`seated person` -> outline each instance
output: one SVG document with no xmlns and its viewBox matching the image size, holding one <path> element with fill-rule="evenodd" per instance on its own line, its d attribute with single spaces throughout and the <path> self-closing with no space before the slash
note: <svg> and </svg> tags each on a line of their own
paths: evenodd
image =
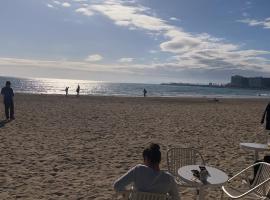
<svg viewBox="0 0 270 200">
<path fill-rule="evenodd" d="M 124 191 L 126 186 L 133 183 L 134 190 L 142 192 L 160 193 L 164 194 L 168 193 L 172 198 L 172 200 L 179 200 L 180 198 L 178 192 L 177 186 L 174 180 L 174 178 L 170 173 L 166 172 L 160 170 L 159 166 L 161 159 L 161 155 L 160 148 L 158 144 L 152 144 L 143 151 L 144 164 L 139 164 L 132 168 L 125 174 L 115 181 L 114 186 L 115 191 Z"/>
</svg>

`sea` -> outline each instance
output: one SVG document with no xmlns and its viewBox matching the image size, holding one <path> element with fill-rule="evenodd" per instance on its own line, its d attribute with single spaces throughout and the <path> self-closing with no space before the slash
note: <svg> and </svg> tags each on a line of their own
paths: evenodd
<svg viewBox="0 0 270 200">
<path fill-rule="evenodd" d="M 115 83 L 99 81 L 82 80 L 62 79 L 40 78 L 20 78 L 4 77 L 0 77 L 0 87 L 4 86 L 7 80 L 11 81 L 12 87 L 16 93 L 43 94 L 52 94 L 65 95 L 65 88 L 69 86 L 69 94 L 73 95 L 76 94 L 76 89 L 79 83 L 81 89 L 80 92 L 81 95 L 110 96 L 118 96 L 139 97 L 143 96 L 143 89 L 145 88 L 147 91 L 147 96 L 156 97 L 198 97 L 221 98 L 270 98 L 270 90 L 241 89 L 233 88 L 219 88 L 213 87 L 191 86 L 181 86 L 169 85 L 153 84 L 131 83 Z"/>
</svg>

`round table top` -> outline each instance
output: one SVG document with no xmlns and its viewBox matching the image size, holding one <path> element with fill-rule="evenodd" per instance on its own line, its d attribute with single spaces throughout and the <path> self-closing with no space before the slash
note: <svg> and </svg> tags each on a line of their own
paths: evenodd
<svg viewBox="0 0 270 200">
<path fill-rule="evenodd" d="M 226 182 L 228 179 L 228 175 L 224 172 L 216 168 L 208 166 L 205 166 L 209 174 L 208 178 L 207 179 L 207 184 L 204 185 L 205 186 L 219 186 Z M 196 170 L 200 171 L 199 166 L 201 165 L 186 165 L 188 166 L 184 166 L 178 169 L 178 174 L 182 180 L 183 180 L 188 183 L 193 184 L 199 184 L 203 185 L 202 182 L 197 178 L 193 176 L 193 174 L 191 170 Z"/>
<path fill-rule="evenodd" d="M 270 150 L 270 149 L 267 144 L 253 143 L 240 143 L 240 147 L 244 149 L 247 149 L 259 151 L 265 151 Z"/>
</svg>

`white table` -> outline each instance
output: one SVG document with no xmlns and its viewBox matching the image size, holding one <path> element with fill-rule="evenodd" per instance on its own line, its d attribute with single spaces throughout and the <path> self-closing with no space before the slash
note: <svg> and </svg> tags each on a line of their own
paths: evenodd
<svg viewBox="0 0 270 200">
<path fill-rule="evenodd" d="M 254 151 L 254 160 L 257 161 L 259 157 L 258 154 L 259 152 L 270 151 L 270 149 L 267 144 L 251 143 L 240 143 L 240 148 L 242 148 L 244 150 L 250 150 Z"/>
<path fill-rule="evenodd" d="M 199 166 L 200 165 L 186 165 L 188 166 L 184 166 L 178 169 L 178 174 L 182 180 L 189 184 L 193 185 L 199 188 L 199 192 L 198 199 L 200 200 L 204 199 L 205 193 L 204 195 L 205 191 L 204 190 L 209 187 L 219 187 L 223 185 L 228 179 L 228 175 L 224 172 L 220 170 L 213 167 L 205 166 L 209 174 L 209 176 L 207 179 L 207 183 L 205 184 L 202 183 L 198 178 L 194 177 L 192 171 L 190 170 L 196 170 L 200 171 Z"/>
</svg>

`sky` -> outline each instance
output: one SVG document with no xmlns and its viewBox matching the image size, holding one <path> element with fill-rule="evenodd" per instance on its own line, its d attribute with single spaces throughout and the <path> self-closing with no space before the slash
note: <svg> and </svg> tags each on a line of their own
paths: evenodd
<svg viewBox="0 0 270 200">
<path fill-rule="evenodd" d="M 110 0 L 0 0 L 0 76 L 25 77 L 34 77 L 95 80 L 99 81 L 147 83 L 176 82 L 205 83 L 211 82 L 218 83 L 228 83 L 232 75 L 253 76 L 261 76 L 270 77 L 270 0 L 264 0 Z"/>
</svg>

